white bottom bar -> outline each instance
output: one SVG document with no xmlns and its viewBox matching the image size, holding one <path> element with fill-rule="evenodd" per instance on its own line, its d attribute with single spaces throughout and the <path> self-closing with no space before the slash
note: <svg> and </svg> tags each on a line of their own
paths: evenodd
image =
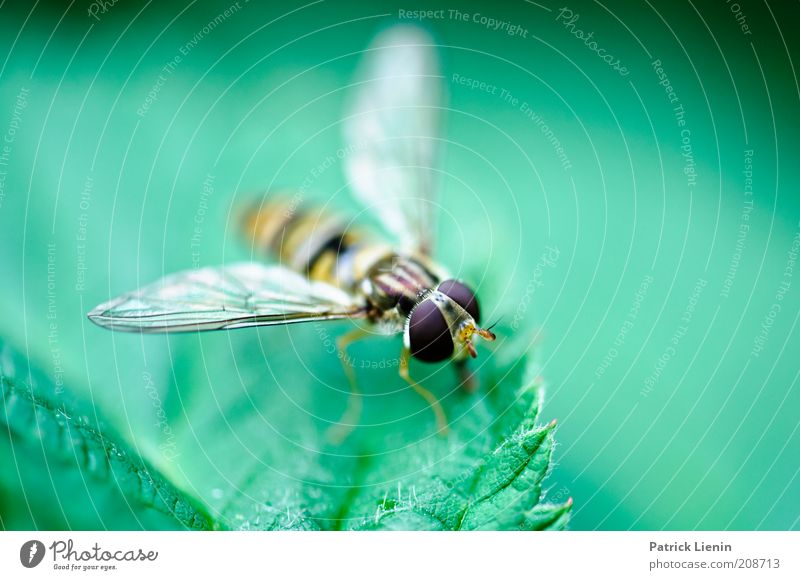
<svg viewBox="0 0 800 580">
<path fill-rule="evenodd" d="M 176 577 L 230 578 L 230 574 L 271 578 L 316 577 L 357 579 L 394 578 L 565 578 L 582 577 L 645 578 L 800 578 L 800 532 L 597 532 L 501 533 L 269 532 L 0 532 L 0 578 L 147 578 Z M 22 564 L 37 560 L 41 561 L 31 569 Z"/>
</svg>

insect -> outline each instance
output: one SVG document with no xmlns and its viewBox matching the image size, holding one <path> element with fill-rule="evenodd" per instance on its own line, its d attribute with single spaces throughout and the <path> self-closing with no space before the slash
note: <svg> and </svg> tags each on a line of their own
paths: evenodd
<svg viewBox="0 0 800 580">
<path fill-rule="evenodd" d="M 348 143 L 345 167 L 353 195 L 381 224 L 383 236 L 351 228 L 331 213 L 305 208 L 294 199 L 271 195 L 243 214 L 242 226 L 252 245 L 277 259 L 277 264 L 252 262 L 202 268 L 168 275 L 157 282 L 97 306 L 87 315 L 95 324 L 114 330 L 148 332 L 204 331 L 341 319 L 359 319 L 367 322 L 337 339 L 340 357 L 350 343 L 370 332 L 404 335 L 398 370 L 403 379 L 432 406 L 441 433 L 447 430 L 447 421 L 438 399 L 409 376 L 410 358 L 431 363 L 451 359 L 467 389 L 472 384 L 466 361 L 477 356 L 476 339 L 495 340 L 492 330 L 480 327 L 481 311 L 475 294 L 463 281 L 452 278 L 433 258 L 434 175 L 442 97 L 441 78 L 431 38 L 418 28 L 402 25 L 380 32 L 362 60 L 352 109 L 343 123 Z M 360 411 L 360 398 L 352 395 L 341 424 L 350 425 Z M 353 367 L 343 362 L 353 395 L 358 393 Z"/>
</svg>

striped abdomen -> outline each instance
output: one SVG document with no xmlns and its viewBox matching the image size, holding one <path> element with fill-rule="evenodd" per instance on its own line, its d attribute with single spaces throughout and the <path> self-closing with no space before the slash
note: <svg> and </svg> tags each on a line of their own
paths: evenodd
<svg viewBox="0 0 800 580">
<path fill-rule="evenodd" d="M 301 206 L 297 198 L 274 197 L 260 205 L 256 204 L 244 213 L 244 228 L 247 239 L 256 250 L 277 260 L 283 265 L 316 280 L 320 280 L 351 290 L 367 273 L 371 267 L 387 253 L 387 248 L 369 241 L 364 233 L 350 228 L 342 219 L 330 212 L 313 207 Z"/>
</svg>

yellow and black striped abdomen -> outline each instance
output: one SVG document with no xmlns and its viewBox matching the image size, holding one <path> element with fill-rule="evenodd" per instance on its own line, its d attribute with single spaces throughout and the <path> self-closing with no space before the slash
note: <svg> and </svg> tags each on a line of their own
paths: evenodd
<svg viewBox="0 0 800 580">
<path fill-rule="evenodd" d="M 388 249 L 368 240 L 364 233 L 353 228 L 344 220 L 333 212 L 301 204 L 298 197 L 271 196 L 262 203 L 254 203 L 244 212 L 243 223 L 246 239 L 257 252 L 270 257 L 285 266 L 316 280 L 321 280 L 350 290 L 366 272 L 373 262 L 384 255 Z"/>
</svg>

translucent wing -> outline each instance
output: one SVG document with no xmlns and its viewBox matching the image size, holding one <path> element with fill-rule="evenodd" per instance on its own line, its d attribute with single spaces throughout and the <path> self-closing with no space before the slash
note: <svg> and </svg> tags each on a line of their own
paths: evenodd
<svg viewBox="0 0 800 580">
<path fill-rule="evenodd" d="M 170 275 L 153 284 L 100 305 L 88 314 L 89 319 L 101 326 L 116 330 L 151 332 L 173 332 L 229 329 L 253 326 L 283 324 L 364 316 L 364 309 L 353 297 L 333 286 L 319 282 L 312 282 L 292 271 L 280 266 L 268 266 L 252 263 L 243 263 L 222 267 L 209 267 Z"/>
<path fill-rule="evenodd" d="M 360 70 L 357 94 L 351 111 L 345 122 L 345 137 L 349 144 L 346 169 L 355 197 L 379 218 L 385 228 L 406 249 L 430 253 L 432 247 L 434 205 L 433 168 L 437 152 L 440 110 L 442 98 L 442 83 L 432 39 L 420 29 L 406 25 L 391 28 L 379 35 L 367 52 Z"/>
</svg>

